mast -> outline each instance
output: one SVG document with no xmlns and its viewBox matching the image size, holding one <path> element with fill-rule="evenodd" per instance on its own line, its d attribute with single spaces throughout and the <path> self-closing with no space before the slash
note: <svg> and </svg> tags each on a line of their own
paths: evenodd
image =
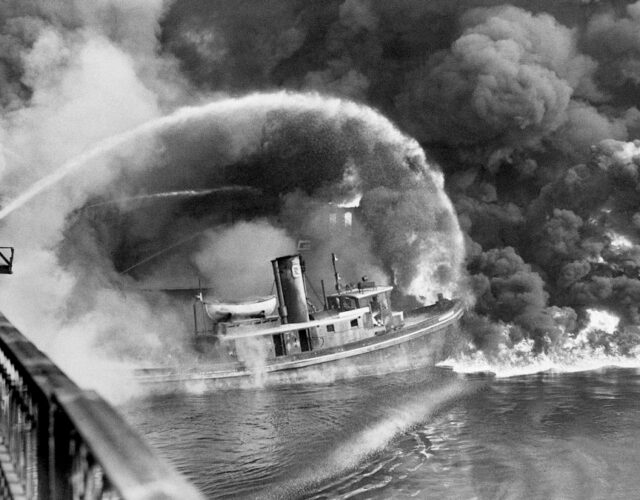
<svg viewBox="0 0 640 500">
<path fill-rule="evenodd" d="M 337 292 L 340 293 L 341 290 L 339 282 L 340 278 L 339 274 L 336 267 L 337 257 L 335 253 L 332 253 L 332 262 L 334 273 L 335 283 L 335 287 Z"/>
</svg>

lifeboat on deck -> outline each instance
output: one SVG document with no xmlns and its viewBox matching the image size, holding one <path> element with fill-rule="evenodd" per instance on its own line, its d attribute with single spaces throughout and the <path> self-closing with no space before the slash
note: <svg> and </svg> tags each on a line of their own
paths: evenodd
<svg viewBox="0 0 640 500">
<path fill-rule="evenodd" d="M 202 300 L 207 316 L 215 321 L 219 321 L 223 319 L 236 318 L 249 318 L 264 317 L 270 315 L 275 311 L 277 303 L 276 296 L 267 296 L 247 300 L 237 301 L 221 301 L 211 298 L 205 298 Z"/>
</svg>

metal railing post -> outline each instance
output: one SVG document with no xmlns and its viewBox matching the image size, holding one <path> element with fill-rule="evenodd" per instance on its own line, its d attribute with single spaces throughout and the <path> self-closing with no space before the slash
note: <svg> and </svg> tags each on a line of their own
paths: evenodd
<svg viewBox="0 0 640 500">
<path fill-rule="evenodd" d="M 95 392 L 82 390 L 0 314 L 0 497 L 10 499 L 59 500 L 74 499 L 92 500 L 103 499 L 145 500 L 155 498 L 170 500 L 202 500 L 202 495 L 183 477 L 161 460 L 115 410 Z"/>
</svg>

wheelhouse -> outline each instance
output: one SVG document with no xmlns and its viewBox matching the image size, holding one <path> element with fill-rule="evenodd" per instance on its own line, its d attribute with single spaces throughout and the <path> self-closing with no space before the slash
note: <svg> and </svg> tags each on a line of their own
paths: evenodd
<svg viewBox="0 0 640 500">
<path fill-rule="evenodd" d="M 358 289 L 350 290 L 333 294 L 327 297 L 327 306 L 329 310 L 344 311 L 348 311 L 358 309 L 364 307 L 368 307 L 372 313 L 381 312 L 390 310 L 389 301 L 389 295 L 393 288 L 389 286 L 373 286 L 367 287 L 359 287 Z"/>
</svg>

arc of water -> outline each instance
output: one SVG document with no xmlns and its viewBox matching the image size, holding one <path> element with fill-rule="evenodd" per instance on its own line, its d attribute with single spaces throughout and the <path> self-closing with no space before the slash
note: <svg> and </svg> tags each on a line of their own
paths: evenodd
<svg viewBox="0 0 640 500">
<path fill-rule="evenodd" d="M 341 112 L 346 116 L 358 116 L 367 122 L 372 129 L 391 140 L 400 142 L 410 140 L 399 131 L 384 117 L 372 109 L 349 101 L 312 94 L 294 94 L 285 91 L 277 93 L 263 94 L 257 93 L 238 98 L 230 98 L 213 102 L 200 106 L 184 107 L 167 116 L 151 120 L 134 128 L 100 141 L 94 147 L 64 163 L 52 173 L 38 181 L 16 198 L 0 209 L 0 221 L 39 194 L 52 186 L 76 170 L 84 166 L 101 155 L 126 144 L 131 141 L 159 132 L 167 128 L 177 126 L 190 120 L 200 118 L 216 112 L 222 114 L 245 108 L 265 112 L 271 109 L 288 108 L 300 110 L 316 110 L 325 114 L 336 116 Z M 418 144 L 411 140 L 417 152 L 422 152 Z"/>
<path fill-rule="evenodd" d="M 425 246 L 414 259 L 414 264 L 419 268 L 411 283 L 403 287 L 410 293 L 418 296 L 429 286 L 441 264 L 454 270 L 454 276 L 449 281 L 450 286 L 455 286 L 464 254 L 464 242 L 451 201 L 444 191 L 444 176 L 435 169 L 429 169 L 424 153 L 417 141 L 405 135 L 386 118 L 372 108 L 349 101 L 317 94 L 300 94 L 285 92 L 267 94 L 258 93 L 238 98 L 230 98 L 195 107 L 182 108 L 170 115 L 152 120 L 137 127 L 101 141 L 95 147 L 68 161 L 52 173 L 34 184 L 23 193 L 0 210 L 0 221 L 36 196 L 76 170 L 89 165 L 92 161 L 133 141 L 137 144 L 148 138 L 176 127 L 194 123 L 198 120 L 207 119 L 205 126 L 214 118 L 220 127 L 243 132 L 248 137 L 227 136 L 231 147 L 237 148 L 236 157 L 260 146 L 260 131 L 253 128 L 259 129 L 267 121 L 269 111 L 281 111 L 295 113 L 313 112 L 325 119 L 340 124 L 353 119 L 363 125 L 363 133 L 370 137 L 372 144 L 386 143 L 405 159 L 394 167 L 406 169 L 404 174 L 426 179 L 435 186 L 434 201 L 451 217 L 452 227 L 445 241 L 435 250 Z M 452 252 L 444 248 L 448 243 L 454 248 Z M 376 229 L 380 235 L 386 228 L 381 227 Z"/>
<path fill-rule="evenodd" d="M 262 192 L 258 189 L 250 186 L 240 185 L 230 185 L 215 188 L 184 190 L 180 190 L 139 195 L 114 199 L 88 205 L 83 208 L 89 209 L 108 205 L 141 200 L 158 199 L 203 196 L 216 193 L 241 193 L 243 192 L 257 194 Z"/>
<path fill-rule="evenodd" d="M 39 194 L 55 184 L 77 169 L 98 157 L 105 152 L 122 145 L 135 138 L 153 131 L 168 123 L 172 123 L 173 114 L 171 116 L 146 123 L 135 128 L 104 140 L 100 142 L 93 148 L 66 162 L 52 173 L 36 182 L 24 192 L 5 206 L 0 211 L 0 221 Z"/>
</svg>

